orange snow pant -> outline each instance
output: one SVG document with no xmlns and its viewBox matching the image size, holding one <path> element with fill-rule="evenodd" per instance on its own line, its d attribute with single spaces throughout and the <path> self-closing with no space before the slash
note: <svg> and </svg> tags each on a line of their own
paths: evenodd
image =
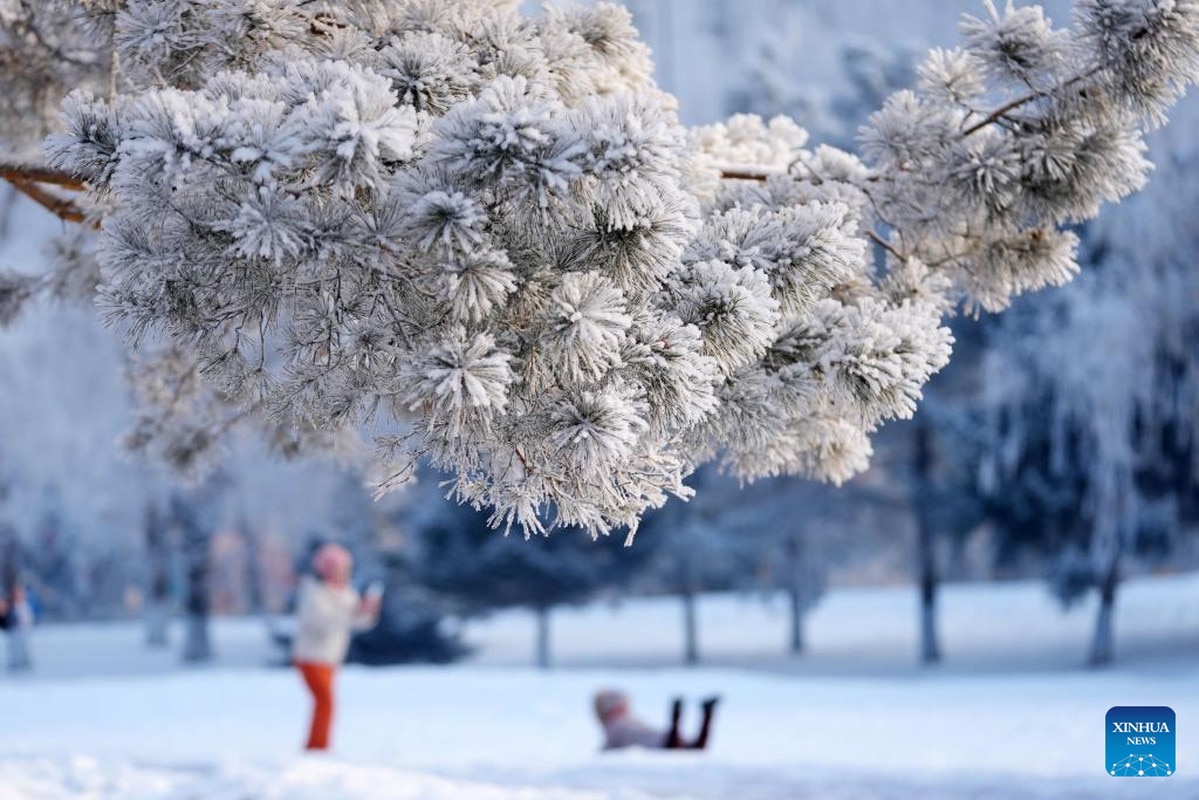
<svg viewBox="0 0 1199 800">
<path fill-rule="evenodd" d="M 296 662 L 296 666 L 299 670 L 314 700 L 314 707 L 306 749 L 313 750 L 326 750 L 329 745 L 329 736 L 333 713 L 333 683 L 336 669 L 335 665 L 313 662 Z"/>
</svg>

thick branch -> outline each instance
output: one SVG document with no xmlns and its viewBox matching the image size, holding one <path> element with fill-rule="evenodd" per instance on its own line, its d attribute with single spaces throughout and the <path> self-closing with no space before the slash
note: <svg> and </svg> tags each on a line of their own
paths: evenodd
<svg viewBox="0 0 1199 800">
<path fill-rule="evenodd" d="M 876 232 L 872 230 L 867 232 L 867 236 L 873 241 L 901 261 L 907 261 L 907 257 Z"/>
<path fill-rule="evenodd" d="M 732 170 L 722 170 L 720 177 L 725 180 L 746 180 L 760 182 L 765 182 L 772 174 L 782 174 L 764 170 L 760 171 L 744 168 Z"/>
<path fill-rule="evenodd" d="M 45 167 L 4 162 L 0 162 L 0 178 L 14 183 L 21 182 L 31 182 L 55 185 L 74 190 L 82 190 L 86 188 L 82 181 L 64 172 Z"/>
<path fill-rule="evenodd" d="M 1039 99 L 1048 97 L 1055 93 L 1087 79 L 1098 73 L 1103 67 L 1096 66 L 1083 73 L 1076 75 L 1053 89 L 1033 92 L 1016 98 L 994 110 L 980 121 L 963 131 L 963 137 L 967 137 L 1002 119 L 1010 112 Z"/>
<path fill-rule="evenodd" d="M 10 180 L 11 184 L 20 192 L 63 220 L 74 223 L 96 226 L 95 221 L 89 221 L 85 213 L 78 208 L 72 201 L 57 196 L 33 182 L 18 180 Z"/>
<path fill-rule="evenodd" d="M 30 2 L 21 2 L 25 12 L 25 17 L 17 21 L 14 26 L 14 31 L 21 38 L 27 38 L 22 33 L 32 36 L 40 47 L 49 54 L 54 61 L 68 63 L 78 67 L 91 68 L 95 67 L 95 57 L 85 51 L 82 56 L 76 55 L 65 49 L 59 44 L 52 43 L 43 33 L 41 27 L 37 22 L 37 15 Z"/>
</svg>

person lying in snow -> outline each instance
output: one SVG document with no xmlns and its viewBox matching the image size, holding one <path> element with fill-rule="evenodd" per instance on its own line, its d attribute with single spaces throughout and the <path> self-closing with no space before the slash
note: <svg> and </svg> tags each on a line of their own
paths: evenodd
<svg viewBox="0 0 1199 800">
<path fill-rule="evenodd" d="M 702 720 L 699 733 L 694 740 L 685 741 L 679 731 L 683 702 L 680 697 L 673 700 L 669 730 L 664 731 L 651 727 L 632 714 L 628 697 L 625 693 L 617 690 L 608 689 L 597 692 L 594 698 L 595 712 L 605 735 L 604 750 L 620 749 L 632 746 L 660 749 L 705 749 L 709 740 L 714 709 L 720 699 L 716 695 L 702 701 Z"/>
</svg>

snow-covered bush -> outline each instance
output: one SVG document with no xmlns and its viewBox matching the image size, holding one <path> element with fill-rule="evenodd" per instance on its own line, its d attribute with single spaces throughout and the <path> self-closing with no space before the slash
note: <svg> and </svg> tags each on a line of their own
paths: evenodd
<svg viewBox="0 0 1199 800">
<path fill-rule="evenodd" d="M 362 430 L 376 441 L 384 490 L 403 478 L 421 454 L 452 473 L 458 498 L 495 509 L 494 522 L 531 531 L 576 524 L 598 533 L 636 524 L 643 511 L 687 490 L 681 481 L 697 464 L 716 458 L 742 478 L 794 473 L 839 482 L 867 467 L 871 434 L 883 421 L 913 413 L 923 385 L 949 358 L 951 338 L 941 319 L 953 307 L 999 309 L 1020 292 L 1066 281 L 1075 271 L 1075 235 L 1063 229 L 1140 186 L 1148 169 L 1141 137 L 1199 71 L 1199 4 L 1193 0 L 1079 0 L 1072 29 L 1054 29 L 1038 8 L 994 8 L 964 22 L 962 47 L 929 54 L 918 90 L 896 93 L 861 131 L 863 159 L 826 147 L 806 149 L 806 133 L 788 121 L 742 117 L 689 132 L 679 126 L 624 9 L 606 4 L 521 17 L 516 0 L 404 0 L 339 4 L 265 0 L 130 0 L 116 11 L 112 40 L 119 68 L 107 97 L 77 92 L 65 102 L 66 131 L 49 142 L 51 165 L 87 183 L 101 221 L 102 305 L 138 341 L 147 333 L 164 336 L 197 358 L 202 374 L 234 401 L 301 428 Z"/>
</svg>

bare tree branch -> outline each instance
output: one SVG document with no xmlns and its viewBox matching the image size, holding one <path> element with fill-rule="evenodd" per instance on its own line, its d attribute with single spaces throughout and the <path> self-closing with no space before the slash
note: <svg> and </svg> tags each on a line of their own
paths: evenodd
<svg viewBox="0 0 1199 800">
<path fill-rule="evenodd" d="M 873 241 L 901 261 L 907 261 L 907 257 L 876 232 L 872 230 L 867 231 L 867 236 Z"/>
<path fill-rule="evenodd" d="M 766 182 L 771 175 L 778 174 L 783 174 L 774 171 L 770 171 L 763 169 L 759 171 L 752 168 L 739 168 L 731 170 L 722 170 L 720 177 L 724 180 L 744 180 L 760 182 Z"/>
<path fill-rule="evenodd" d="M 1030 103 L 1050 96 L 1055 93 L 1094 76 L 1100 71 L 1102 67 L 1096 66 L 1085 72 L 1076 75 L 1052 89 L 1034 92 L 1018 97 L 999 107 L 978 122 L 965 129 L 962 133 L 963 137 L 968 137 L 992 124 L 1000 121 L 1010 112 Z"/>
<path fill-rule="evenodd" d="M 96 223 L 88 219 L 87 215 L 75 205 L 73 201 L 60 197 L 31 181 L 14 180 L 10 179 L 10 183 L 15 189 L 57 216 L 65 221 L 80 224 L 86 224 L 94 228 L 99 228 Z"/>
<path fill-rule="evenodd" d="M 82 190 L 86 188 L 84 183 L 78 179 L 64 172 L 50 168 L 40 166 L 0 162 L 0 177 L 15 184 L 22 182 L 44 183 L 63 187 L 74 190 Z"/>
</svg>

